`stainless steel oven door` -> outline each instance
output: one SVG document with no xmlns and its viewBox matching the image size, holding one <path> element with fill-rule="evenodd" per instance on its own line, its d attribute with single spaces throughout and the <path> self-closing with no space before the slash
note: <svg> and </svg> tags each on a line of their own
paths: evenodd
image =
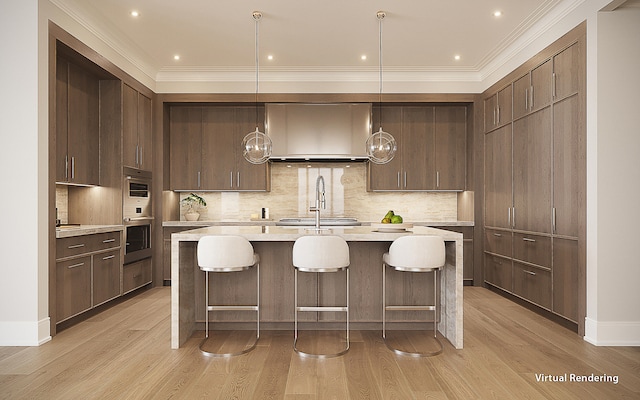
<svg viewBox="0 0 640 400">
<path fill-rule="evenodd" d="M 125 225 L 125 249 L 124 264 L 127 264 L 147 258 L 152 257 L 151 240 L 151 224 L 150 220 L 137 220 Z"/>
</svg>

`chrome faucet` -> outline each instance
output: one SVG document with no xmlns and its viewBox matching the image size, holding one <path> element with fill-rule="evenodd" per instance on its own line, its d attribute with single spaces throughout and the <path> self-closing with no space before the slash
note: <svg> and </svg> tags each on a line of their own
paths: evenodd
<svg viewBox="0 0 640 400">
<path fill-rule="evenodd" d="M 320 174 L 316 180 L 316 188 L 315 193 L 316 191 L 315 205 L 314 207 L 310 207 L 310 211 L 315 212 L 315 226 L 316 230 L 320 230 L 320 205 L 324 209 L 326 209 L 325 194 L 325 182 L 323 176 Z M 322 189 L 320 189 L 320 183 L 322 183 Z"/>
</svg>

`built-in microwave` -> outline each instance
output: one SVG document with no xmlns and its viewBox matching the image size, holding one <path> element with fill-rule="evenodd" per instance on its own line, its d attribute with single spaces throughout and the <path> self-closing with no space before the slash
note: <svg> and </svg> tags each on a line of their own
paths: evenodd
<svg viewBox="0 0 640 400">
<path fill-rule="evenodd" d="M 125 226 L 125 248 L 124 263 L 127 264 L 143 259 L 148 258 L 152 256 L 151 243 L 151 233 L 153 218 L 152 214 L 151 191 L 151 172 L 133 169 L 125 167 L 124 171 L 123 194 L 123 222 Z"/>
</svg>

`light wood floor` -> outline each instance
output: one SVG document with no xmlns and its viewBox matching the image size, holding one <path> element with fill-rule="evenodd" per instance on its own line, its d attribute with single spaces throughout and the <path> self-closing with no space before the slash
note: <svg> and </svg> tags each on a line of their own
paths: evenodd
<svg viewBox="0 0 640 400">
<path fill-rule="evenodd" d="M 59 334 L 50 342 L 39 347 L 0 347 L 0 399 L 194 399 L 477 399 L 640 399 L 640 348 L 596 347 L 585 342 L 575 334 L 483 288 L 465 287 L 464 350 L 456 350 L 446 341 L 444 354 L 432 358 L 416 359 L 395 355 L 386 349 L 377 331 L 352 331 L 350 352 L 341 358 L 321 360 L 302 358 L 292 351 L 292 332 L 264 332 L 257 348 L 249 354 L 229 359 L 204 357 L 198 350 L 201 332 L 179 350 L 170 350 L 170 288 L 151 289 Z M 536 374 L 555 375 L 573 374 L 618 376 L 618 384 L 607 382 L 537 382 Z M 230 334 L 230 340 L 247 340 L 246 335 Z"/>
</svg>

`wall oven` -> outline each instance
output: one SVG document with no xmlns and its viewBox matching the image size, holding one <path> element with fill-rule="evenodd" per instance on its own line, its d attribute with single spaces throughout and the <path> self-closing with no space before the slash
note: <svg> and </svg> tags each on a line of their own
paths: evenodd
<svg viewBox="0 0 640 400">
<path fill-rule="evenodd" d="M 124 265 L 147 258 L 152 257 L 151 240 L 151 230 L 153 220 L 151 202 L 151 172 L 133 169 L 124 167 L 123 208 L 123 217 L 125 241 L 125 246 Z"/>
</svg>

